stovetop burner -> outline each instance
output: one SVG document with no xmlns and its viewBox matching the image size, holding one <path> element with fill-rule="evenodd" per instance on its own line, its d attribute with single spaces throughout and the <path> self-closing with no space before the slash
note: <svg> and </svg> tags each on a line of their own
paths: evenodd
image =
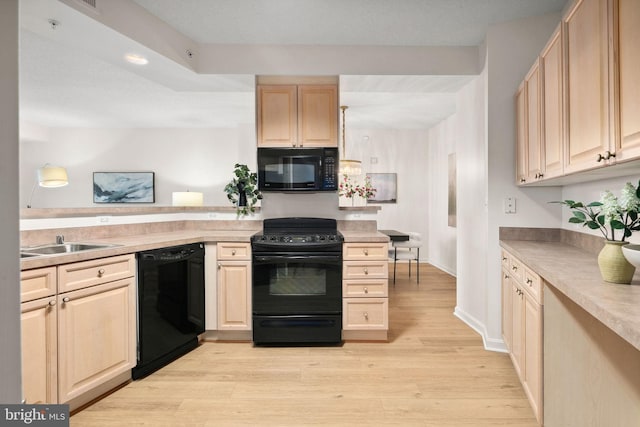
<svg viewBox="0 0 640 427">
<path fill-rule="evenodd" d="M 343 239 L 342 235 L 337 230 L 337 222 L 333 219 L 292 217 L 288 218 L 266 219 L 263 224 L 263 231 L 252 236 L 251 241 L 255 244 L 276 246 L 297 245 L 307 245 L 312 246 L 333 245 L 342 243 Z"/>
</svg>

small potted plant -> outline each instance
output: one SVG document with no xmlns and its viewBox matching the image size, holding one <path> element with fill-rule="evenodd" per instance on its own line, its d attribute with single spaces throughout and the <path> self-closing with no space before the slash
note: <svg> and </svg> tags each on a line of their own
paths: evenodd
<svg viewBox="0 0 640 427">
<path fill-rule="evenodd" d="M 627 261 L 623 254 L 622 247 L 629 243 L 626 239 L 631 236 L 634 231 L 640 231 L 640 181 L 637 188 L 629 182 L 623 187 L 619 200 L 609 189 L 602 194 L 600 201 L 590 203 L 586 205 L 581 202 L 570 200 L 555 202 L 568 206 L 572 211 L 573 216 L 569 219 L 569 223 L 581 224 L 593 230 L 599 230 L 605 239 L 605 245 L 598 257 L 598 262 L 603 279 L 608 282 L 629 284 L 635 271 L 634 266 Z"/>
<path fill-rule="evenodd" d="M 225 186 L 224 190 L 228 199 L 237 207 L 237 216 L 244 216 L 249 214 L 255 212 L 255 204 L 263 197 L 257 186 L 257 174 L 251 172 L 247 165 L 243 164 L 235 164 L 234 174 L 234 178 Z"/>
</svg>

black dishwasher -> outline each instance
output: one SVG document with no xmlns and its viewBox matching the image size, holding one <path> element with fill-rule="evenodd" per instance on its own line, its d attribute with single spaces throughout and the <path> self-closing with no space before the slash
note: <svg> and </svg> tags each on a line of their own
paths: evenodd
<svg viewBox="0 0 640 427">
<path fill-rule="evenodd" d="M 138 321 L 138 341 L 137 364 L 132 370 L 132 379 L 139 379 L 159 369 L 179 357 L 197 347 L 199 334 L 205 331 L 204 244 L 198 243 L 141 252 L 137 253 L 138 269 L 138 292 L 137 299 Z"/>
</svg>

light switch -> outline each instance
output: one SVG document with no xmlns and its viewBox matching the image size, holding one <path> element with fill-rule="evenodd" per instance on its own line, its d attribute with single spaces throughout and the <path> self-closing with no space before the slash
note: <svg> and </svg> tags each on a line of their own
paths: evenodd
<svg viewBox="0 0 640 427">
<path fill-rule="evenodd" d="M 516 199 L 512 197 L 506 197 L 503 202 L 504 206 L 504 212 L 507 214 L 512 214 L 516 213 Z"/>
</svg>

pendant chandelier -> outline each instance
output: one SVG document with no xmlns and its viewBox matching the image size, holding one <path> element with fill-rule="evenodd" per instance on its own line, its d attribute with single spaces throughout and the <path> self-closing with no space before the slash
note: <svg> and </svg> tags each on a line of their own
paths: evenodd
<svg viewBox="0 0 640 427">
<path fill-rule="evenodd" d="M 346 148 L 345 115 L 345 111 L 349 106 L 341 106 L 342 114 L 342 155 L 344 158 L 340 160 L 340 175 L 360 175 L 362 172 L 361 161 L 358 160 L 346 159 Z"/>
</svg>

